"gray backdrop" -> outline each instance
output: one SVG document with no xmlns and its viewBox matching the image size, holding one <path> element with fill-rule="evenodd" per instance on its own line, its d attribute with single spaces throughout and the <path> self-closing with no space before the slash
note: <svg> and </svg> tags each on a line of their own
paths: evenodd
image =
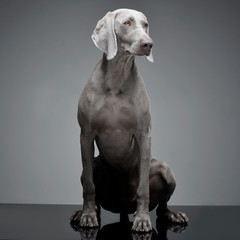
<svg viewBox="0 0 240 240">
<path fill-rule="evenodd" d="M 228 0 L 203 1 L 183 0 L 141 1 L 137 0 L 125 1 L 104 0 L 100 1 L 55 0 L 43 1 L 26 1 L 0 0 L 0 7 L 0 203 L 32 203 L 75 204 L 82 203 L 82 191 L 79 181 L 81 170 L 79 143 L 79 129 L 76 117 L 78 99 L 86 82 L 101 54 L 91 40 L 91 34 L 98 20 L 104 16 L 106 12 L 120 8 L 132 8 L 144 12 L 150 23 L 150 31 L 154 44 L 153 52 L 156 63 L 150 64 L 145 57 L 137 59 L 139 69 L 145 81 L 152 104 L 152 121 L 153 125 L 152 152 L 154 156 L 169 163 L 174 171 L 177 181 L 177 189 L 169 203 L 185 205 L 240 205 L 239 177 L 240 159 L 240 45 L 240 2 Z"/>
</svg>

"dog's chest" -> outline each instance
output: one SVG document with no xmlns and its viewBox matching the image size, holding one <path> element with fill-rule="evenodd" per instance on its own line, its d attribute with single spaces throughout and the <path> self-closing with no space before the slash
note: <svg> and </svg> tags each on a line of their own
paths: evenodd
<svg viewBox="0 0 240 240">
<path fill-rule="evenodd" d="M 117 130 L 124 131 L 129 131 L 135 129 L 137 125 L 137 119 L 133 104 L 129 99 L 125 99 L 121 97 L 115 96 L 106 96 L 98 103 L 96 114 L 93 116 L 92 123 L 93 128 L 99 132 L 113 132 Z"/>
</svg>

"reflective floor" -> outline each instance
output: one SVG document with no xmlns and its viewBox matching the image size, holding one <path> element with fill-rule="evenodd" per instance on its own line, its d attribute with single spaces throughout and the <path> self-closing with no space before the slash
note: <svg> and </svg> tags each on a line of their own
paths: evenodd
<svg viewBox="0 0 240 240">
<path fill-rule="evenodd" d="M 82 208 L 81 206 L 71 205 L 22 205 L 0 204 L 0 239 L 62 239 L 95 240 L 109 240 L 148 240 L 152 239 L 165 240 L 167 239 L 172 240 L 176 239 L 193 240 L 203 240 L 212 239 L 216 240 L 229 239 L 240 239 L 240 222 L 239 218 L 240 212 L 240 207 L 216 207 L 188 206 L 171 207 L 172 210 L 185 212 L 188 216 L 190 220 L 188 226 L 169 226 L 157 220 L 155 212 L 151 212 L 151 218 L 154 229 L 151 233 L 145 234 L 139 234 L 131 232 L 131 227 L 133 216 L 130 214 L 130 223 L 126 224 L 119 223 L 119 215 L 102 210 L 101 219 L 101 225 L 100 229 L 86 230 L 71 227 L 69 221 L 71 214 L 75 211 Z"/>
</svg>

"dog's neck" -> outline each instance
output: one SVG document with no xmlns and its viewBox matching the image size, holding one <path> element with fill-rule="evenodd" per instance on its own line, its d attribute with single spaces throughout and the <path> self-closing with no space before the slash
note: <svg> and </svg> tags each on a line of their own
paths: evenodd
<svg viewBox="0 0 240 240">
<path fill-rule="evenodd" d="M 112 59 L 107 61 L 107 57 L 105 53 L 104 53 L 102 58 L 101 65 L 100 67 L 104 75 L 104 79 L 103 86 L 106 91 L 106 92 L 110 92 L 113 94 L 117 94 L 122 93 L 126 90 L 124 89 L 129 89 L 129 84 L 133 84 L 134 79 L 136 79 L 135 76 L 137 73 L 135 62 L 135 58 L 133 55 L 129 55 L 125 53 L 119 53 Z"/>
</svg>

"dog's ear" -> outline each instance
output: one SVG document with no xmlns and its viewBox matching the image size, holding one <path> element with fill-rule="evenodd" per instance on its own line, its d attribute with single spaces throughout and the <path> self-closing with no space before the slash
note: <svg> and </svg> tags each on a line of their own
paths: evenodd
<svg viewBox="0 0 240 240">
<path fill-rule="evenodd" d="M 94 31 L 93 30 L 92 39 L 93 41 L 98 48 L 107 54 L 107 59 L 109 60 L 114 58 L 117 53 L 117 40 L 114 27 L 115 17 L 116 14 L 113 12 L 108 12 L 103 18 L 99 20 Z"/>
<path fill-rule="evenodd" d="M 149 56 L 147 56 L 147 58 L 148 60 L 153 63 L 154 61 L 152 52 L 152 48 Z M 149 35 L 149 28 L 148 26 L 147 31 L 148 37 Z"/>
</svg>

